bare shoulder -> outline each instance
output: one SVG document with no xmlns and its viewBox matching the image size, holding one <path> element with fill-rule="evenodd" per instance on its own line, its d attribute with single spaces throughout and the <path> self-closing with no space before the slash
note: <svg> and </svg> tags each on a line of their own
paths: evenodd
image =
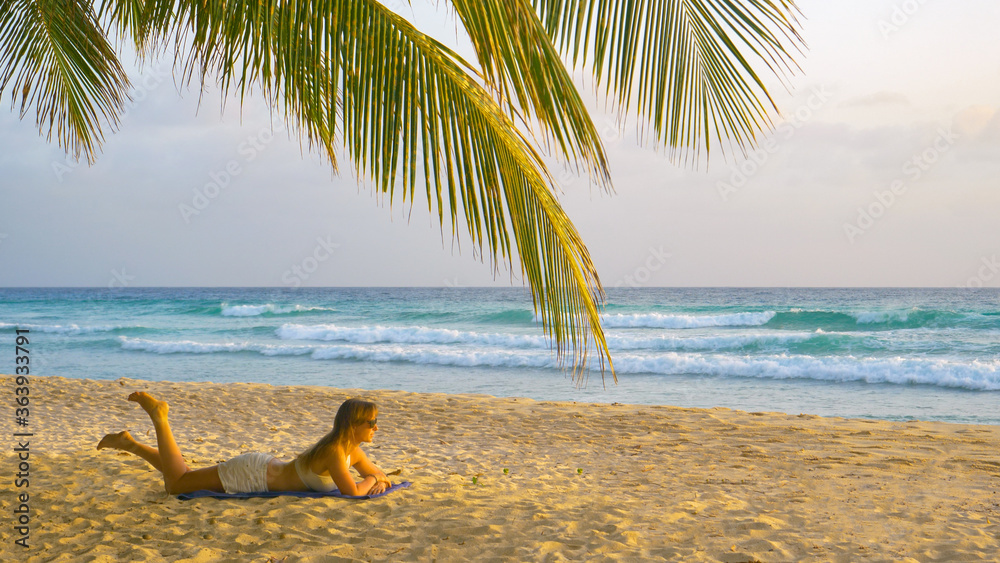
<svg viewBox="0 0 1000 563">
<path fill-rule="evenodd" d="M 367 456 L 361 448 L 360 446 L 356 446 L 352 451 L 349 457 L 351 461 L 351 466 L 363 460 L 367 460 Z"/>
<path fill-rule="evenodd" d="M 350 465 L 347 461 L 354 452 L 347 452 L 344 448 L 337 446 L 329 448 L 320 459 L 323 465 L 327 467 L 335 465 L 338 461 Z"/>
</svg>

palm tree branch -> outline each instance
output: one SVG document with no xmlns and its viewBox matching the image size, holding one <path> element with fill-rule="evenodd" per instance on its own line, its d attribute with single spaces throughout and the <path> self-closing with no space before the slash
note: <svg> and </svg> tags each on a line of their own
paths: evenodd
<svg viewBox="0 0 1000 563">
<path fill-rule="evenodd" d="M 424 180 L 431 206 L 431 192 L 450 191 L 451 218 L 457 217 L 456 191 L 461 197 L 468 232 L 482 249 L 484 240 L 496 264 L 499 256 L 510 257 L 508 220 L 537 311 L 547 332 L 552 335 L 559 355 L 572 348 L 574 368 L 586 366 L 589 339 L 596 341 L 602 369 L 607 352 L 595 302 L 602 297 L 598 276 L 584 244 L 552 193 L 551 182 L 542 159 L 491 95 L 465 70 L 466 64 L 460 57 L 377 3 L 371 2 L 372 11 L 363 19 L 371 25 L 392 27 L 396 32 L 378 34 L 382 43 L 368 43 L 362 50 L 388 61 L 404 59 L 403 64 L 420 63 L 422 71 L 407 86 L 421 92 L 417 94 L 393 87 L 394 78 L 405 74 L 363 75 L 371 81 L 363 89 L 434 100 L 425 106 L 404 103 L 399 99 L 382 99 L 384 106 L 392 112 L 411 110 L 401 121 L 419 122 L 422 129 L 445 121 L 443 116 L 451 116 L 450 123 L 442 127 L 441 145 L 420 145 L 424 156 L 440 162 L 442 154 L 455 156 L 455 176 L 445 184 L 425 170 Z M 401 128 L 392 128 L 381 138 L 355 144 L 397 145 L 404 148 L 415 146 Z M 356 35 L 359 42 L 375 34 L 368 32 Z M 404 187 L 404 197 L 415 190 L 413 184 Z M 345 140 L 359 130 L 345 128 Z M 391 174 L 395 163 L 382 171 Z M 395 40 L 397 44 L 383 42 L 385 37 Z M 348 88 L 344 99 L 352 97 Z M 383 148 L 378 153 L 391 153 Z"/>
<path fill-rule="evenodd" d="M 596 270 L 580 237 L 553 194 L 552 180 L 541 157 L 482 81 L 482 76 L 469 73 L 470 64 L 441 43 L 415 29 L 409 22 L 373 0 L 292 0 L 245 3 L 228 0 L 181 0 L 175 34 L 192 38 L 189 52 L 183 56 L 189 78 L 216 79 L 225 94 L 232 88 L 242 94 L 256 86 L 312 141 L 322 145 L 332 160 L 336 144 L 342 147 L 360 175 L 367 178 L 392 202 L 398 184 L 403 202 L 413 202 L 418 186 L 426 192 L 428 212 L 437 214 L 443 226 L 446 211 L 450 217 L 452 235 L 457 237 L 460 212 L 477 250 L 490 252 L 495 269 L 501 259 L 512 267 L 511 237 L 516 245 L 522 271 L 532 291 L 535 309 L 561 360 L 571 349 L 574 375 L 584 375 L 591 345 L 595 345 L 602 369 L 611 366 L 596 307 L 603 295 Z M 231 13 L 234 4 L 241 4 L 246 12 Z"/>
<path fill-rule="evenodd" d="M 149 43 L 163 36 L 174 23 L 174 0 L 103 0 L 97 15 L 99 19 L 109 24 L 109 29 L 113 29 L 120 40 L 127 40 L 133 43 L 139 56 L 143 57 L 154 54 L 155 48 L 163 45 Z"/>
<path fill-rule="evenodd" d="M 789 0 L 626 0 L 533 0 L 533 4 L 548 32 L 563 53 L 570 56 L 574 65 L 591 63 L 597 84 L 605 83 L 605 94 L 614 95 L 621 110 L 629 113 L 634 105 L 638 114 L 649 121 L 657 141 L 664 143 L 677 154 L 676 149 L 709 147 L 712 138 L 728 141 L 744 151 L 755 143 L 758 131 L 772 126 L 768 111 L 778 110 L 754 65 L 760 63 L 783 82 L 795 66 L 789 48 L 802 46 L 794 3 Z"/>
<path fill-rule="evenodd" d="M 50 139 L 55 136 L 62 147 L 79 158 L 83 155 L 92 163 L 103 139 L 102 121 L 115 128 L 128 97 L 128 79 L 105 35 L 89 2 L 82 0 L 9 0 L 0 11 L 0 96 L 10 86 L 13 107 L 20 101 L 20 113 L 22 118 L 35 106 L 37 127 Z"/>
<path fill-rule="evenodd" d="M 473 44 L 482 73 L 488 86 L 496 91 L 513 116 L 520 113 L 539 120 L 547 137 L 554 138 L 561 152 L 575 161 L 582 161 L 587 165 L 589 174 L 607 188 L 611 185 L 606 159 L 600 137 L 564 64 L 528 0 L 452 0 L 452 4 Z"/>
</svg>

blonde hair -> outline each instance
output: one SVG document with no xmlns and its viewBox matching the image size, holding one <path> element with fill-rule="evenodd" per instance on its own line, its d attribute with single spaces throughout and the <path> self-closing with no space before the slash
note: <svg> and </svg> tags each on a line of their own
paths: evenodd
<svg viewBox="0 0 1000 563">
<path fill-rule="evenodd" d="M 353 426 L 373 419 L 377 413 L 378 409 L 376 403 L 356 398 L 350 398 L 340 406 L 335 417 L 333 429 L 329 432 L 308 450 L 304 455 L 304 461 L 309 464 L 316 458 L 324 454 L 331 447 L 336 444 L 346 444 L 349 440 L 349 434 Z"/>
</svg>

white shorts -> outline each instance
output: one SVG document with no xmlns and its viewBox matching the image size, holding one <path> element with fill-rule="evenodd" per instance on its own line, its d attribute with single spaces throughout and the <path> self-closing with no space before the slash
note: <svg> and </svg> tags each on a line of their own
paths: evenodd
<svg viewBox="0 0 1000 563">
<path fill-rule="evenodd" d="M 219 477 L 226 493 L 267 492 L 267 472 L 269 461 L 275 457 L 267 453 L 254 452 L 241 455 L 219 464 L 218 469 Z"/>
</svg>

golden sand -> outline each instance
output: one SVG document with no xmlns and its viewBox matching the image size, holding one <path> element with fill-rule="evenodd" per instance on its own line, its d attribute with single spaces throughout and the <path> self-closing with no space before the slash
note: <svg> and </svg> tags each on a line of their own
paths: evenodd
<svg viewBox="0 0 1000 563">
<path fill-rule="evenodd" d="M 1000 427 L 920 422 L 904 423 L 652 406 L 575 404 L 480 396 L 345 390 L 306 386 L 82 380 L 53 377 L 31 378 L 30 487 L 31 516 L 29 550 L 15 545 L 12 474 L 16 467 L 13 411 L 0 417 L 10 447 L 3 447 L 4 507 L 0 561 L 399 561 L 924 561 L 1000 561 Z M 374 500 L 274 498 L 270 499 L 180 501 L 164 493 L 160 475 L 137 456 L 94 448 L 103 434 L 128 428 L 137 440 L 156 444 L 147 415 L 124 397 L 133 390 L 145 390 L 170 403 L 171 426 L 190 466 L 197 468 L 249 451 L 265 451 L 289 459 L 327 431 L 342 399 L 360 394 L 379 403 L 379 433 L 365 451 L 385 472 L 397 471 L 413 486 Z"/>
</svg>

